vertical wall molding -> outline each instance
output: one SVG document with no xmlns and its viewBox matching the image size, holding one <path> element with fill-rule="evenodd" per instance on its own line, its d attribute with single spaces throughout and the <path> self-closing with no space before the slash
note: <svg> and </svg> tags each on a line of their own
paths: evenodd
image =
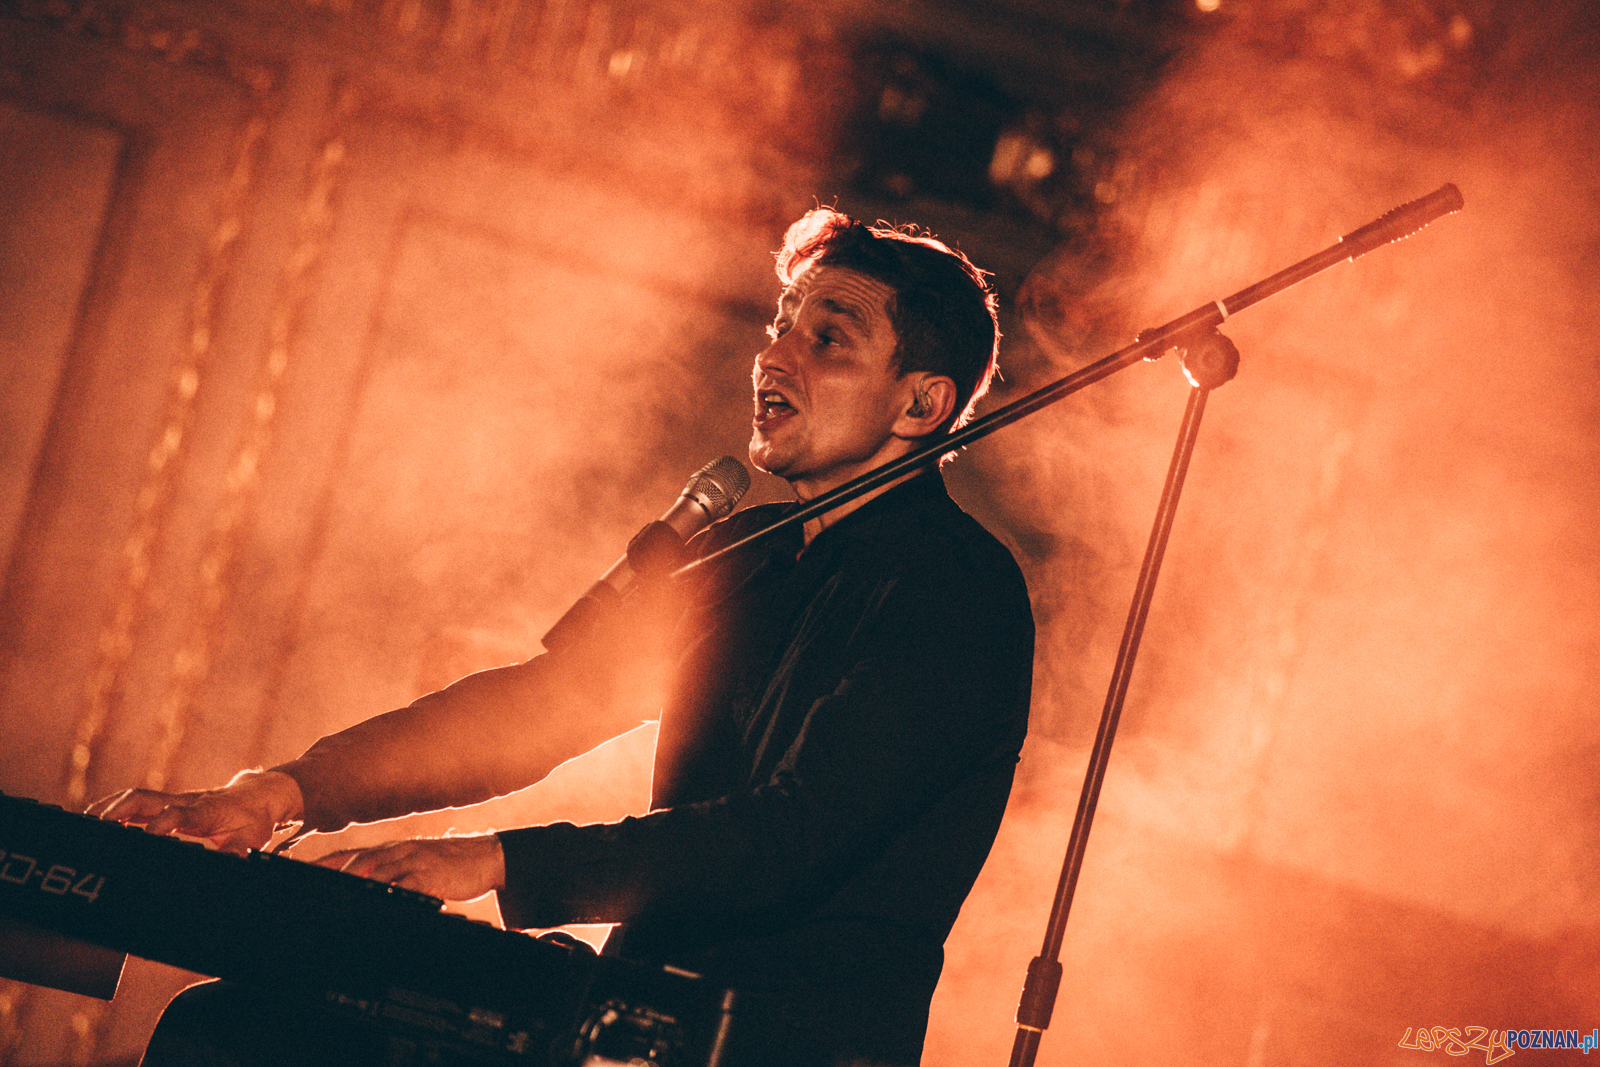
<svg viewBox="0 0 1600 1067">
<path fill-rule="evenodd" d="M 202 563 L 194 613 L 171 666 L 172 683 L 156 714 L 158 737 L 143 774 L 144 787 L 163 790 L 169 782 L 198 711 L 197 694 L 207 677 L 231 592 L 229 583 L 259 488 L 261 461 L 272 445 L 284 378 L 292 359 L 297 331 L 315 287 L 317 273 L 333 223 L 347 151 L 346 122 L 358 96 L 347 84 L 335 88 L 328 130 L 311 162 L 304 196 L 299 207 L 294 241 L 282 269 L 269 323 L 267 340 L 258 364 L 248 426 L 225 472 L 224 494 L 218 505 Z"/>
<path fill-rule="evenodd" d="M 229 177 L 219 200 L 204 259 L 189 298 L 186 345 L 171 367 L 155 440 L 148 452 L 135 505 L 135 512 L 120 552 L 121 569 L 111 607 L 101 627 L 81 713 L 76 724 L 62 793 L 69 806 L 85 803 L 95 758 L 118 707 L 139 621 L 147 609 L 147 588 L 157 546 L 170 516 L 196 415 L 196 403 L 211 357 L 219 321 L 218 294 L 228 283 L 239 236 L 245 227 L 254 194 L 267 124 L 259 109 L 239 129 L 230 156 Z"/>
</svg>

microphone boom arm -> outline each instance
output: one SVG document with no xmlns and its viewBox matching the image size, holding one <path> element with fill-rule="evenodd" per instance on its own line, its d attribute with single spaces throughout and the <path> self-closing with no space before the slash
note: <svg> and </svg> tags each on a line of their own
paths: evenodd
<svg viewBox="0 0 1600 1067">
<path fill-rule="evenodd" d="M 1201 306 L 1161 326 L 1141 332 L 1134 343 L 1049 384 L 903 456 L 820 495 L 772 523 L 720 549 L 673 571 L 669 577 L 679 578 L 712 561 L 828 511 L 936 461 L 939 457 L 1015 422 L 1141 360 L 1153 360 L 1189 338 L 1206 334 L 1231 316 L 1344 260 L 1352 260 L 1382 245 L 1409 236 L 1436 219 L 1463 207 L 1463 198 L 1454 183 L 1447 183 L 1431 194 L 1405 204 L 1341 238 L 1337 243 L 1225 298 Z"/>
</svg>

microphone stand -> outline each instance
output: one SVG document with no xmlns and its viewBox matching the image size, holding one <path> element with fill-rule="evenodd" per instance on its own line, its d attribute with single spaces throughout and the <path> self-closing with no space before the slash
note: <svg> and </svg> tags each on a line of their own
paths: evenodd
<svg viewBox="0 0 1600 1067">
<path fill-rule="evenodd" d="M 1240 359 L 1236 347 L 1215 328 L 1230 315 L 1346 258 L 1355 258 L 1386 243 L 1410 235 L 1438 217 L 1463 207 L 1461 193 L 1450 183 L 1430 195 L 1397 208 L 1348 235 L 1337 244 L 1211 306 L 1200 308 L 1154 331 L 1145 331 L 1133 348 L 1148 344 L 1158 356 L 1174 346 L 1183 349 L 1183 373 L 1192 386 L 1131 604 L 1087 770 L 1041 952 L 1030 963 L 1015 1018 L 1017 1026 L 1009 1067 L 1032 1067 L 1045 1029 L 1049 1024 L 1062 973 L 1059 957 L 1068 917 L 1116 731 L 1171 528 L 1209 392 L 1235 377 Z"/>
<path fill-rule="evenodd" d="M 1234 314 L 1334 265 L 1416 232 L 1434 220 L 1464 206 L 1457 186 L 1448 183 L 1434 192 L 1392 210 L 1321 251 L 1230 296 L 1202 306 L 1162 326 L 1140 332 L 1134 343 L 1004 406 L 942 438 L 831 490 L 740 540 L 673 571 L 671 577 L 684 576 L 703 565 L 827 511 L 936 461 L 940 456 L 1004 427 L 1140 360 L 1157 360 L 1170 349 L 1182 350 L 1183 371 L 1192 386 L 1138 579 L 1089 763 L 1041 953 L 1030 962 L 1016 1015 L 1017 1030 L 1009 1067 L 1032 1067 L 1044 1030 L 1048 1027 L 1062 974 L 1059 958 L 1066 924 L 1120 716 L 1171 528 L 1209 392 L 1236 376 L 1239 352 L 1216 328 Z"/>
</svg>

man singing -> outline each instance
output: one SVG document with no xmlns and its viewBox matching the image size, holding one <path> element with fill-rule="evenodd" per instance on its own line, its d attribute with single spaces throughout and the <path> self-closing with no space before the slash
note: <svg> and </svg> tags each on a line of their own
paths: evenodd
<svg viewBox="0 0 1600 1067">
<path fill-rule="evenodd" d="M 673 676 L 661 711 L 649 814 L 604 825 L 551 824 L 477 836 L 405 841 L 333 854 L 319 862 L 450 900 L 494 892 L 509 927 L 618 922 L 606 952 L 699 972 L 760 1004 L 761 1062 L 795 1067 L 918 1063 L 945 939 L 997 832 L 1027 724 L 1034 628 L 1023 578 L 1007 550 L 949 500 L 937 469 L 929 468 L 695 570 L 674 592 Z M 998 338 L 993 296 L 981 271 L 944 245 L 817 209 L 789 229 L 776 268 L 784 286 L 769 344 L 754 361 L 751 460 L 808 500 L 928 443 L 964 421 L 993 376 Z M 97 803 L 93 812 L 162 832 L 181 831 L 235 850 L 262 846 L 278 827 L 300 821 L 312 831 L 482 800 L 531 784 L 560 763 L 639 721 L 596 713 L 624 685 L 626 624 L 614 621 L 584 644 L 481 674 L 320 741 L 300 758 L 270 770 L 243 773 L 223 789 L 174 794 L 133 791 Z M 750 508 L 709 528 L 688 546 L 700 558 L 766 525 L 792 504 Z"/>
</svg>

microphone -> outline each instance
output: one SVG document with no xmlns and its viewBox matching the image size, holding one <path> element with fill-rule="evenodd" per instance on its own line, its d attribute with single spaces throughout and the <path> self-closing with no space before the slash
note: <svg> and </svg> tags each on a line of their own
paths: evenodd
<svg viewBox="0 0 1600 1067">
<path fill-rule="evenodd" d="M 553 652 L 572 644 L 596 626 L 606 606 L 619 600 L 632 586 L 636 577 L 658 576 L 678 563 L 687 540 L 712 523 L 730 513 L 750 486 L 750 475 L 741 462 L 732 456 L 724 456 L 695 471 L 674 504 L 658 519 L 645 526 L 628 544 L 626 551 L 541 639 L 545 647 Z"/>
</svg>

